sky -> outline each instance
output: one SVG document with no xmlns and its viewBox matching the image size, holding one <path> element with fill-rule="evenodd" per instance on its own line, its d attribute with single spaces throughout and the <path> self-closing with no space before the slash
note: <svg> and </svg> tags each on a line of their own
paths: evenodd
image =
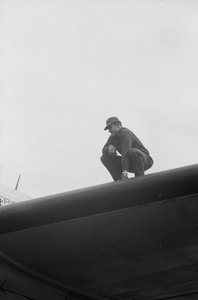
<svg viewBox="0 0 198 300">
<path fill-rule="evenodd" d="M 198 0 L 0 0 L 0 182 L 14 188 L 20 173 L 22 175 L 18 190 L 33 197 L 39 197 L 106 183 L 113 180 L 100 161 L 102 148 L 109 136 L 109 132 L 104 130 L 106 119 L 116 115 L 122 122 L 123 126 L 129 128 L 139 137 L 154 159 L 154 165 L 146 174 L 158 172 L 198 163 Z"/>
</svg>

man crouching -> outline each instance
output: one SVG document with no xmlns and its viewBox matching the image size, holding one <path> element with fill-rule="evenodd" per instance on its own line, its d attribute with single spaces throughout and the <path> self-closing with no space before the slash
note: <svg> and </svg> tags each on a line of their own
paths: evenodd
<svg viewBox="0 0 198 300">
<path fill-rule="evenodd" d="M 107 141 L 102 150 L 103 154 L 101 157 L 101 161 L 110 173 L 114 181 L 128 178 L 128 172 L 134 173 L 136 177 L 137 176 L 143 176 L 145 171 L 152 167 L 153 163 L 153 160 L 150 155 L 148 150 L 144 146 L 134 133 L 128 129 L 122 126 L 121 121 L 116 117 L 109 117 L 106 122 L 106 126 L 103 130 L 109 130 L 110 134 L 111 134 Z M 116 155 L 118 151 L 120 155 Z"/>
</svg>

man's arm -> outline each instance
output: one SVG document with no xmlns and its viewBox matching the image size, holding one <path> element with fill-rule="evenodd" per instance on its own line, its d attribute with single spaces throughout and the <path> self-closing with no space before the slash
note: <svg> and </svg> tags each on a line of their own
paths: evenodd
<svg viewBox="0 0 198 300">
<path fill-rule="evenodd" d="M 128 171 L 130 162 L 129 159 L 128 153 L 129 151 L 132 147 L 132 140 L 128 132 L 124 132 L 121 137 L 121 141 L 122 157 L 122 169 L 124 175 L 125 173 L 125 176 Z"/>
<path fill-rule="evenodd" d="M 115 155 L 116 151 L 116 149 L 114 145 L 113 146 L 113 141 L 111 136 L 110 136 L 103 148 L 102 151 L 103 154 L 108 154 L 112 155 L 111 154 Z"/>
</svg>

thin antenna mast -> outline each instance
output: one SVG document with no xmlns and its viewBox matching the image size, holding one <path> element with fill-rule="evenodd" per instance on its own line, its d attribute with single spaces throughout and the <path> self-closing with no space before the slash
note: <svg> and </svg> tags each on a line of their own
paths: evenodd
<svg viewBox="0 0 198 300">
<path fill-rule="evenodd" d="M 19 183 L 21 175 L 20 173 L 16 184 L 15 190 L 19 189 L 18 188 Z"/>
</svg>

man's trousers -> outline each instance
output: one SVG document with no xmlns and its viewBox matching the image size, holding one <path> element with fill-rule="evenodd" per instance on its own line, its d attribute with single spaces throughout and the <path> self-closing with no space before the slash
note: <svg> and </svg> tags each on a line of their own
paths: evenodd
<svg viewBox="0 0 198 300">
<path fill-rule="evenodd" d="M 135 174 L 135 176 L 140 176 L 144 175 L 144 171 L 148 170 L 153 164 L 153 161 L 151 157 L 138 149 L 132 148 L 128 153 L 127 157 L 129 161 L 129 168 L 127 171 Z M 114 181 L 119 180 L 121 179 L 122 169 L 122 163 L 121 161 L 122 157 L 117 155 L 113 155 L 103 154 L 101 157 L 101 161 L 110 173 L 113 178 Z"/>
</svg>

